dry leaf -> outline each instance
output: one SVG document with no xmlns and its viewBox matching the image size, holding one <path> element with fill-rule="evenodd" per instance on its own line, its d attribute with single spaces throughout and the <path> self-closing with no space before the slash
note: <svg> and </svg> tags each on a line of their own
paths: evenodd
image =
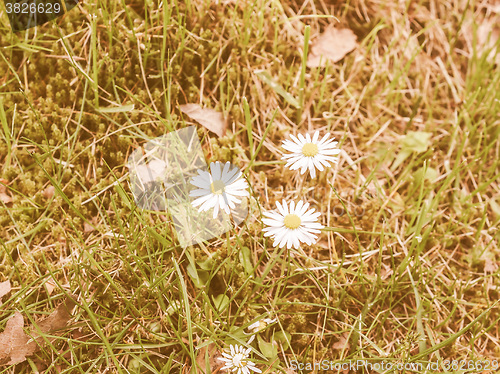
<svg viewBox="0 0 500 374">
<path fill-rule="evenodd" d="M 209 108 L 203 108 L 197 104 L 185 104 L 180 106 L 180 110 L 191 118 L 199 123 L 206 128 L 220 137 L 224 136 L 227 124 L 227 122 L 224 118 L 223 114 Z"/>
<path fill-rule="evenodd" d="M 154 181 L 158 179 L 163 180 L 165 179 L 167 164 L 165 161 L 156 159 L 147 164 L 133 165 L 133 169 L 136 175 L 139 179 L 141 184 L 145 184 Z"/>
<path fill-rule="evenodd" d="M 75 305 L 75 301 L 72 299 L 76 296 L 72 296 L 71 298 L 67 298 L 65 302 L 59 305 L 54 312 L 53 312 L 46 318 L 38 323 L 37 324 L 38 328 L 42 333 L 46 333 L 58 330 L 64 328 L 69 320 L 71 319 L 71 311 Z M 32 336 L 38 336 L 35 328 Z"/>
<path fill-rule="evenodd" d="M 199 349 L 196 361 L 198 374 L 205 374 L 209 374 L 217 372 L 224 366 L 224 361 L 218 360 L 217 358 L 222 356 L 221 352 L 219 351 L 214 343 L 212 343 Z M 207 349 L 208 351 L 208 360 L 210 371 L 207 373 L 206 370 L 206 361 Z"/>
<path fill-rule="evenodd" d="M 345 333 L 340 336 L 339 341 L 333 344 L 332 348 L 338 350 L 349 350 L 350 346 L 350 344 L 348 340 L 349 334 L 347 333 Z"/>
<path fill-rule="evenodd" d="M 83 229 L 84 233 L 88 233 L 93 231 L 96 229 L 93 226 L 86 222 L 85 221 L 83 225 L 84 227 Z"/>
<path fill-rule="evenodd" d="M 1 201 L 5 204 L 7 204 L 11 202 L 12 202 L 12 198 L 7 194 L 5 193 L 1 193 L 0 191 L 0 201 Z"/>
<path fill-rule="evenodd" d="M 12 198 L 11 196 L 7 194 L 7 190 L 6 185 L 8 184 L 8 180 L 4 179 L 0 179 L 0 201 L 1 201 L 5 204 L 12 202 Z"/>
<path fill-rule="evenodd" d="M 11 291 L 11 285 L 9 280 L 8 280 L 4 282 L 0 282 L 0 306 L 1 304 L 1 298 L 5 295 Z"/>
<path fill-rule="evenodd" d="M 500 20 L 500 16 L 495 16 L 484 20 L 480 25 L 477 30 L 477 44 L 478 50 L 482 53 L 489 51 L 487 58 L 488 61 L 493 62 L 500 65 L 500 49 L 496 46 L 497 42 L 500 37 L 500 27 L 498 27 Z"/>
<path fill-rule="evenodd" d="M 497 1 L 492 1 L 492 4 L 486 4 L 486 7 L 492 11 L 493 12 L 498 14 L 499 12 L 500 14 L 500 0 L 495 0 Z"/>
<path fill-rule="evenodd" d="M 31 346 L 34 342 L 27 344 L 30 338 L 23 330 L 24 322 L 23 316 L 17 311 L 16 311 L 13 317 L 8 320 L 4 332 L 0 334 L 0 364 L 13 365 L 24 361 L 26 357 L 32 355 L 35 351 L 36 347 Z M 4 361 L 10 358 L 10 361 L 4 363 Z"/>
<path fill-rule="evenodd" d="M 50 296 L 53 292 L 56 287 L 56 285 L 52 280 L 48 280 L 45 284 L 46 290 L 48 295 Z"/>
<path fill-rule="evenodd" d="M 489 258 L 488 257 L 485 261 L 484 268 L 484 272 L 487 273 L 494 273 L 498 269 L 498 265 L 493 261 Z"/>
<path fill-rule="evenodd" d="M 54 196 L 55 188 L 55 187 L 51 185 L 44 189 L 44 191 L 42 193 L 43 197 L 47 199 L 49 199 Z"/>
<path fill-rule="evenodd" d="M 7 189 L 6 186 L 8 184 L 9 184 L 8 180 L 1 178 L 0 179 L 0 193 L 5 193 Z"/>
<path fill-rule="evenodd" d="M 31 329 L 30 336 L 23 331 L 24 321 L 23 317 L 17 310 L 12 318 L 10 318 L 3 333 L 0 333 L 0 365 L 13 365 L 23 362 L 28 357 L 35 353 L 39 349 L 39 345 L 43 344 L 44 340 L 39 333 L 47 334 L 65 327 L 71 316 L 70 312 L 76 303 L 73 300 L 74 296 L 72 296 L 56 308 L 56 310 L 43 320 L 36 324 L 37 326 Z"/>
<path fill-rule="evenodd" d="M 311 52 L 309 54 L 307 62 L 307 66 L 311 68 L 318 67 L 325 67 L 328 60 L 335 63 L 343 59 L 346 55 L 357 47 L 357 36 L 349 29 L 337 29 L 333 27 L 328 27 L 319 37 L 311 48 Z"/>
<path fill-rule="evenodd" d="M 393 272 L 392 268 L 382 263 L 383 267 L 381 270 L 381 278 L 382 280 L 386 280 L 387 278 L 393 274 Z"/>
</svg>

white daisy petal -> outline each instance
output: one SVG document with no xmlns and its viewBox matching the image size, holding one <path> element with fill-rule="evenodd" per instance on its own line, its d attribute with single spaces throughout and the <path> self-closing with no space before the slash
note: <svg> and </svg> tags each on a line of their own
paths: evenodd
<svg viewBox="0 0 500 374">
<path fill-rule="evenodd" d="M 309 207 L 309 203 L 305 203 L 298 212 L 298 215 L 304 215 L 308 209 Z"/>
<path fill-rule="evenodd" d="M 278 240 L 278 237 L 273 244 L 274 247 L 277 247 L 282 248 L 287 245 L 287 238 L 285 236 L 279 239 L 281 240 Z"/>
<path fill-rule="evenodd" d="M 315 209 L 309 209 L 308 211 L 303 214 L 304 219 L 310 219 L 317 220 L 317 219 L 320 215 L 320 213 L 318 212 L 315 213 Z"/>
<path fill-rule="evenodd" d="M 262 371 L 256 367 L 254 365 L 256 365 L 252 363 L 253 365 L 250 365 L 250 361 L 248 364 L 248 368 L 253 371 L 257 373 L 262 373 Z"/>
<path fill-rule="evenodd" d="M 310 165 L 309 168 L 311 178 L 313 178 L 313 180 L 316 176 L 316 168 L 315 170 L 314 166 Z"/>
<path fill-rule="evenodd" d="M 275 234 L 275 241 L 279 243 L 281 248 L 284 244 L 286 239 L 287 239 L 287 235 L 290 235 L 288 231 L 286 230 L 281 230 Z"/>
<path fill-rule="evenodd" d="M 287 155 L 286 155 L 282 157 L 282 160 L 287 160 L 287 163 L 290 164 L 295 163 L 303 159 L 303 156 L 299 154 L 295 153 Z"/>
<path fill-rule="evenodd" d="M 289 213 L 289 208 L 287 203 L 283 198 L 282 203 L 283 208 L 284 212 L 284 215 L 288 215 Z"/>
<path fill-rule="evenodd" d="M 310 142 L 317 144 L 317 143 L 319 136 L 319 131 L 316 131 L 313 136 L 312 139 L 312 141 Z"/>
<path fill-rule="evenodd" d="M 198 178 L 201 182 L 202 181 L 206 183 L 211 183 L 211 175 L 208 171 L 204 171 L 198 170 L 199 174 L 199 175 L 194 178 Z"/>
<path fill-rule="evenodd" d="M 320 171 L 323 171 L 324 170 L 324 166 L 322 165 L 318 159 L 313 159 L 312 162 L 316 168 Z"/>
<path fill-rule="evenodd" d="M 217 200 L 215 196 L 211 195 L 209 195 L 207 200 L 200 206 L 199 210 L 202 211 L 206 211 L 211 208 L 215 206 L 217 204 Z M 201 197 L 200 199 L 202 199 Z"/>
<path fill-rule="evenodd" d="M 273 227 L 280 227 L 284 224 L 281 222 L 276 220 L 268 219 L 262 219 L 262 222 L 267 225 Z"/>
<path fill-rule="evenodd" d="M 279 201 L 276 202 L 278 210 L 284 217 L 287 213 L 284 208 L 280 203 Z"/>
<path fill-rule="evenodd" d="M 300 213 L 300 211 L 301 211 L 304 204 L 304 203 L 302 200 L 298 202 L 296 207 L 294 213 Z"/>
<path fill-rule="evenodd" d="M 318 159 L 317 161 L 322 164 L 322 165 L 326 167 L 330 167 L 331 166 L 329 161 L 328 161 L 325 159 Z"/>
<path fill-rule="evenodd" d="M 265 229 L 264 228 L 265 232 L 264 236 L 268 237 L 271 236 L 275 236 L 283 232 L 282 227 L 276 227 L 274 228 L 269 228 Z"/>
<path fill-rule="evenodd" d="M 200 178 L 195 177 L 189 182 L 193 185 L 200 188 L 204 188 L 207 184 L 207 182 Z"/>
<path fill-rule="evenodd" d="M 326 133 L 323 137 L 318 143 L 318 145 L 324 145 L 325 141 L 326 142 L 330 135 L 330 133 Z"/>
<path fill-rule="evenodd" d="M 213 197 L 209 195 L 205 195 L 207 196 L 203 196 L 193 201 L 192 204 L 195 207 L 201 204 L 202 204 L 208 200 L 209 200 Z"/>
<path fill-rule="evenodd" d="M 206 191 L 203 189 L 199 189 L 195 190 L 192 190 L 189 194 L 190 197 L 196 197 L 206 195 Z"/>
<path fill-rule="evenodd" d="M 237 168 L 236 167 L 232 169 L 228 168 L 228 171 L 222 174 L 222 179 L 225 184 L 231 184 L 237 180 L 238 180 L 241 175 L 241 171 Z M 225 167 L 224 170 L 226 169 Z"/>
<path fill-rule="evenodd" d="M 296 144 L 300 144 L 300 140 L 295 136 L 294 135 L 290 135 L 290 136 Z"/>
<path fill-rule="evenodd" d="M 301 146 L 297 144 L 287 141 L 287 143 L 283 143 L 282 146 L 283 148 L 287 150 L 295 153 L 296 152 L 300 152 L 301 150 Z"/>
<path fill-rule="evenodd" d="M 279 220 L 283 220 L 284 219 L 284 215 L 280 214 L 280 212 L 274 211 L 265 211 L 264 213 L 267 217 Z"/>
<path fill-rule="evenodd" d="M 221 163 L 219 162 L 211 163 L 211 164 L 211 173 L 214 180 L 220 180 L 221 178 Z"/>
<path fill-rule="evenodd" d="M 340 150 L 336 150 L 332 149 L 333 150 L 323 150 L 322 153 L 324 155 L 336 155 L 340 154 L 341 151 Z"/>
<path fill-rule="evenodd" d="M 334 138 L 331 139 L 327 140 L 325 140 L 322 144 L 321 142 L 321 147 L 326 148 L 333 148 L 337 146 L 338 142 L 334 140 Z"/>
<path fill-rule="evenodd" d="M 303 222 L 306 225 L 313 224 L 311 223 L 317 222 L 318 217 L 319 217 L 318 213 L 314 213 L 316 214 L 311 214 L 307 215 L 306 213 L 303 217 L 304 217 Z"/>
</svg>

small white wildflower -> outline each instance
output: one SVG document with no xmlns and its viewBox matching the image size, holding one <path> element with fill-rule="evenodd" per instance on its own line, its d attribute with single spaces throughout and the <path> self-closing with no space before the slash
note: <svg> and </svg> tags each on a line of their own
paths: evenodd
<svg viewBox="0 0 500 374">
<path fill-rule="evenodd" d="M 299 201 L 295 207 L 295 202 L 291 201 L 288 209 L 287 203 L 283 199 L 283 205 L 276 201 L 278 211 L 272 211 L 262 213 L 269 218 L 262 219 L 263 223 L 270 227 L 263 228 L 264 236 L 272 236 L 274 239 L 273 247 L 279 246 L 281 249 L 285 244 L 289 250 L 292 246 L 296 249 L 300 248 L 300 243 L 303 242 L 310 245 L 316 242 L 317 238 L 314 234 L 318 234 L 324 226 L 317 222 L 320 213 L 314 213 L 315 209 L 308 209 L 310 204 Z"/>
<path fill-rule="evenodd" d="M 218 360 L 224 361 L 225 365 L 221 370 L 231 370 L 232 373 L 239 374 L 250 374 L 250 370 L 257 373 L 262 373 L 262 371 L 256 367 L 254 363 L 248 359 L 250 351 L 251 353 L 251 348 L 246 349 L 242 346 L 238 345 L 230 345 L 230 353 L 223 352 L 222 355 L 225 357 L 219 357 Z"/>
<path fill-rule="evenodd" d="M 190 192 L 190 197 L 199 197 L 191 203 L 195 207 L 200 206 L 198 211 L 206 211 L 214 207 L 213 218 L 216 219 L 220 208 L 229 214 L 231 209 L 235 209 L 235 203 L 239 204 L 241 201 L 237 197 L 249 196 L 247 183 L 242 177 L 241 172 L 237 167 L 230 169 L 231 164 L 227 162 L 222 170 L 220 162 L 210 163 L 210 173 L 206 171 L 198 170 L 198 176 L 193 177 L 190 183 L 199 188 Z"/>
<path fill-rule="evenodd" d="M 276 322 L 278 320 L 276 319 L 265 318 L 263 319 L 258 321 L 248 326 L 248 329 L 254 333 L 256 333 L 263 330 L 264 329 L 269 325 Z"/>
<path fill-rule="evenodd" d="M 338 162 L 338 155 L 341 151 L 335 147 L 339 144 L 333 138 L 329 140 L 330 134 L 328 133 L 319 141 L 319 133 L 317 130 L 312 137 L 308 134 L 304 137 L 301 133 L 297 137 L 290 135 L 293 141 L 289 140 L 284 140 L 282 144 L 283 148 L 293 153 L 282 156 L 282 160 L 287 160 L 286 167 L 290 167 L 291 170 L 296 170 L 300 168 L 303 175 L 308 168 L 312 178 L 316 177 L 316 169 L 323 171 L 325 166 L 330 167 L 330 162 L 334 163 Z"/>
</svg>

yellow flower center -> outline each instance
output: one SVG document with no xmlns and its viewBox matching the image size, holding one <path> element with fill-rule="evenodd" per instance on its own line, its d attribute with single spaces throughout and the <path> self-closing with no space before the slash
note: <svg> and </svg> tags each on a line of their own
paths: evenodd
<svg viewBox="0 0 500 374">
<path fill-rule="evenodd" d="M 293 230 L 298 228 L 301 224 L 301 220 L 297 215 L 293 214 L 288 214 L 284 219 L 284 224 L 286 228 Z"/>
<path fill-rule="evenodd" d="M 241 368 L 242 368 L 248 365 L 247 364 L 246 359 L 245 361 L 246 356 L 240 353 L 237 353 L 233 358 L 233 366 Z"/>
<path fill-rule="evenodd" d="M 302 152 L 304 156 L 309 157 L 313 157 L 317 155 L 318 153 L 318 147 L 316 144 L 312 143 L 306 143 L 302 148 Z"/>
<path fill-rule="evenodd" d="M 225 190 L 225 186 L 222 180 L 216 180 L 212 183 L 211 184 L 211 192 L 214 194 L 222 194 Z"/>
</svg>

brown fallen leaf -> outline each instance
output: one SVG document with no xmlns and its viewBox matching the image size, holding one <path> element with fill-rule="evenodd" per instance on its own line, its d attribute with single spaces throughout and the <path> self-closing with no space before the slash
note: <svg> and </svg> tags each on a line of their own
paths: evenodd
<svg viewBox="0 0 500 374">
<path fill-rule="evenodd" d="M 477 44 L 478 50 L 482 53 L 488 52 L 487 60 L 493 63 L 500 65 L 500 49 L 496 46 L 497 42 L 500 38 L 500 17 L 498 14 L 497 16 L 493 16 L 486 19 L 480 24 L 477 30 Z"/>
<path fill-rule="evenodd" d="M 484 272 L 487 273 L 495 273 L 498 268 L 498 266 L 492 259 L 488 258 L 485 260 L 484 267 Z"/>
<path fill-rule="evenodd" d="M 7 189 L 6 185 L 9 183 L 8 180 L 4 179 L 0 179 L 0 201 L 4 203 L 5 204 L 12 202 L 12 197 L 8 194 L 7 193 Z"/>
<path fill-rule="evenodd" d="M 83 228 L 84 233 L 88 233 L 93 231 L 96 229 L 93 226 L 86 222 L 84 222 L 83 227 L 84 225 L 84 230 Z"/>
<path fill-rule="evenodd" d="M 51 185 L 50 185 L 43 190 L 42 195 L 44 198 L 49 199 L 54 196 L 55 191 L 55 187 Z"/>
<path fill-rule="evenodd" d="M 75 295 L 67 298 L 65 302 L 61 304 L 47 317 L 38 323 L 36 324 L 39 330 L 44 334 L 50 332 L 58 330 L 64 328 L 69 320 L 71 319 L 71 312 L 74 306 L 76 305 L 74 299 L 76 299 Z M 39 336 L 35 327 L 32 334 L 35 338 L 35 335 Z"/>
<path fill-rule="evenodd" d="M 133 165 L 133 171 L 138 178 L 141 184 L 145 184 L 154 181 L 158 180 L 165 179 L 167 167 L 168 163 L 162 160 L 155 159 L 146 164 Z"/>
<path fill-rule="evenodd" d="M 0 282 L 0 306 L 1 304 L 1 298 L 11 291 L 11 285 L 9 280 L 8 280 L 4 282 Z"/>
<path fill-rule="evenodd" d="M 27 344 L 30 338 L 23 332 L 24 320 L 23 316 L 17 311 L 16 311 L 13 317 L 8 320 L 4 332 L 0 334 L 0 365 L 12 365 L 25 361 L 26 357 L 31 355 L 36 351 L 32 344 Z M 4 363 L 9 357 L 10 361 Z"/>
<path fill-rule="evenodd" d="M 323 32 L 312 46 L 309 55 L 308 54 L 307 66 L 311 68 L 320 67 L 325 67 L 328 61 L 337 62 L 343 59 L 346 55 L 357 47 L 357 36 L 349 29 L 338 29 L 332 26 L 330 26 Z"/>
<path fill-rule="evenodd" d="M 180 110 L 191 118 L 199 123 L 210 131 L 214 133 L 220 137 L 224 136 L 227 126 L 227 122 L 224 117 L 223 114 L 212 109 L 208 108 L 203 108 L 197 104 L 185 104 L 180 106 Z"/>
<path fill-rule="evenodd" d="M 498 14 L 499 12 L 500 14 L 500 0 L 495 0 L 497 1 L 492 0 L 491 3 L 491 4 L 486 3 L 485 5 L 486 7 L 487 8 L 493 12 Z"/>
<path fill-rule="evenodd" d="M 54 281 L 50 280 L 49 280 L 44 284 L 48 295 L 50 296 L 53 292 L 56 287 L 56 283 Z"/>
<path fill-rule="evenodd" d="M 0 201 L 1 201 L 5 204 L 7 204 L 11 202 L 12 202 L 12 198 L 7 194 L 5 193 L 1 193 L 0 191 Z"/>
<path fill-rule="evenodd" d="M 6 185 L 10 184 L 9 183 L 9 181 L 3 178 L 0 178 L 0 193 L 4 192 L 5 193 L 7 189 Z"/>
<path fill-rule="evenodd" d="M 221 352 L 219 351 L 214 343 L 212 343 L 199 349 L 196 361 L 197 368 L 198 374 L 209 374 L 217 372 L 224 366 L 224 361 L 218 360 L 217 358 L 222 356 Z M 210 371 L 208 373 L 206 370 L 206 358 L 208 361 Z"/>
<path fill-rule="evenodd" d="M 345 334 L 342 334 L 337 342 L 332 345 L 332 348 L 338 350 L 349 350 L 350 346 L 350 344 L 348 340 L 349 334 L 347 333 L 343 333 Z"/>
<path fill-rule="evenodd" d="M 23 329 L 24 325 L 24 318 L 17 310 L 12 318 L 10 318 L 6 325 L 4 332 L 0 333 L 0 365 L 14 365 L 22 362 L 37 351 L 44 340 L 41 334 L 47 334 L 65 327 L 71 317 L 70 313 L 75 304 L 75 297 L 71 295 L 65 302 L 61 304 L 45 319 L 37 323 L 35 327 L 31 329 L 30 335 L 26 334 Z"/>
</svg>

